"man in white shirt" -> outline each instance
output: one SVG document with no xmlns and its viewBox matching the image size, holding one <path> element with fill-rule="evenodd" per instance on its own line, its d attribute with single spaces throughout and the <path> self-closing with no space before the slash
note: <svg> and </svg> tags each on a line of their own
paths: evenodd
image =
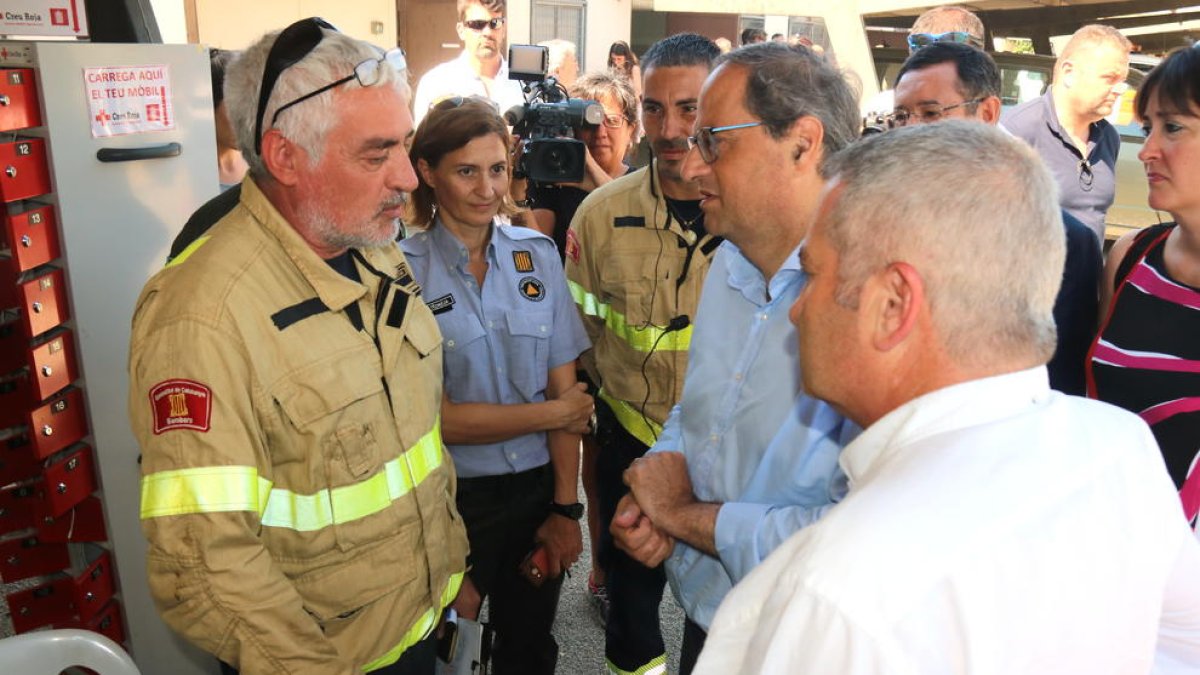
<svg viewBox="0 0 1200 675">
<path fill-rule="evenodd" d="M 506 44 L 506 0 L 457 0 L 458 22 L 455 29 L 464 44 L 464 51 L 454 59 L 435 66 L 420 79 L 416 90 L 413 113 L 415 124 L 419 124 L 432 105 L 452 96 L 480 96 L 496 102 L 500 113 L 525 102 L 520 83 L 509 79 L 508 63 L 502 54 Z"/>
<path fill-rule="evenodd" d="M 1200 547 L 1189 531 L 1152 435 L 1137 417 L 1107 405 L 1050 391 L 1044 366 L 1056 342 L 1052 308 L 1063 266 L 1064 240 L 1052 175 L 1026 146 L 993 127 L 970 122 L 951 121 L 897 130 L 855 145 L 833 159 L 822 206 L 800 254 L 809 281 L 790 312 L 799 332 L 803 386 L 866 429 L 839 458 L 850 482 L 849 495 L 818 522 L 789 539 L 727 596 L 717 614 L 695 673 L 1089 673 L 1195 673 L 1200 667 Z"/>
</svg>

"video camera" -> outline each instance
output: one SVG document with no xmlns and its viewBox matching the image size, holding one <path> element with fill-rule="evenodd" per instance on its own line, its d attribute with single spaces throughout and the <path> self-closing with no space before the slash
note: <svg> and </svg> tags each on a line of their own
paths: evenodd
<svg viewBox="0 0 1200 675">
<path fill-rule="evenodd" d="M 511 45 L 509 51 L 509 78 L 523 82 L 526 99 L 525 105 L 514 107 L 504 113 L 504 118 L 523 142 L 524 149 L 514 170 L 514 177 L 529 179 L 533 183 L 553 184 L 581 182 L 584 177 L 586 158 L 586 145 L 576 137 L 583 128 L 599 126 L 603 122 L 604 110 L 596 101 L 569 98 L 568 93 L 554 77 L 547 77 L 548 51 L 546 47 L 527 45 Z"/>
</svg>

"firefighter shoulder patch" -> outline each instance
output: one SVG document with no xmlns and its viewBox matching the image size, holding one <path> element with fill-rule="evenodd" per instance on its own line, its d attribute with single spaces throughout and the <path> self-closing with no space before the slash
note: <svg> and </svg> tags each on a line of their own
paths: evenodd
<svg viewBox="0 0 1200 675">
<path fill-rule="evenodd" d="M 580 259 L 581 248 L 576 235 L 575 230 L 572 228 L 567 230 L 565 250 L 566 257 L 576 264 L 578 264 Z"/>
<path fill-rule="evenodd" d="M 208 433 L 210 429 L 212 402 L 212 393 L 209 387 L 196 381 L 183 379 L 171 379 L 156 384 L 148 392 L 154 420 L 153 432 L 157 435 L 171 430 L 186 429 Z"/>
</svg>

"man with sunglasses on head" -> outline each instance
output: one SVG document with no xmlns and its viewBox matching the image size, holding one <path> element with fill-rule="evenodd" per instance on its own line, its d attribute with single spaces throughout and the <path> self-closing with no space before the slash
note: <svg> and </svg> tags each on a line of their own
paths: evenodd
<svg viewBox="0 0 1200 675">
<path fill-rule="evenodd" d="M 698 187 L 680 176 L 702 86 L 720 52 L 711 39 L 692 33 L 681 33 L 654 43 L 642 57 L 643 79 L 642 120 L 654 156 L 650 166 L 601 186 L 581 204 L 567 232 L 566 269 L 570 286 L 594 347 L 582 357 L 592 381 L 598 386 L 595 470 L 601 529 L 597 560 L 606 577 L 608 601 L 605 656 L 610 673 L 663 673 L 666 659 L 658 612 L 666 579 L 662 565 L 645 566 L 614 547 L 607 530 L 619 501 L 628 491 L 622 480 L 623 471 L 653 445 L 682 388 L 689 340 L 703 282 L 720 239 L 706 232 Z"/>
<path fill-rule="evenodd" d="M 912 26 L 906 40 L 910 55 L 927 46 L 939 42 L 950 42 L 969 45 L 984 50 L 984 26 L 979 17 L 966 8 L 954 5 L 945 5 L 931 8 L 920 15 Z M 889 115 L 894 107 L 893 90 L 889 89 L 880 92 L 871 98 L 862 108 L 864 119 L 871 120 Z"/>
<path fill-rule="evenodd" d="M 147 568 L 151 590 L 163 618 L 174 630 L 223 661 L 223 673 L 432 674 L 436 651 L 432 634 L 444 609 L 462 592 L 462 603 L 474 603 L 469 582 L 463 582 L 467 541 L 454 501 L 454 469 L 441 441 L 442 353 L 438 328 L 395 242 L 407 193 L 418 184 L 403 145 L 412 132 L 403 53 L 383 52 L 312 17 L 263 37 L 229 68 L 226 81 L 230 116 L 250 170 L 235 208 L 148 282 L 138 302 L 131 335 L 129 409 L 142 454 L 142 527 L 148 542 Z"/>
<path fill-rule="evenodd" d="M 455 28 L 464 45 L 463 52 L 454 59 L 435 66 L 421 78 L 417 87 L 413 106 L 415 124 L 419 124 L 432 105 L 443 99 L 453 96 L 479 96 L 494 101 L 502 113 L 525 102 L 519 81 L 509 79 L 508 65 L 503 53 L 506 48 L 506 0 L 457 0 L 458 23 Z"/>
<path fill-rule="evenodd" d="M 999 124 L 1001 81 L 1000 70 L 991 56 L 971 46 L 951 43 L 938 43 L 910 55 L 897 75 L 896 106 L 888 126 L 892 128 L 937 122 L 950 119 L 972 119 L 991 125 Z M 1098 294 L 1102 260 L 1090 228 L 1064 210 L 1062 214 L 1067 244 L 1063 278 L 1053 310 L 1057 333 L 1057 343 L 1054 355 L 1047 365 L 1051 387 L 1061 392 L 1083 396 L 1086 391 L 1084 365 L 1098 318 Z"/>
<path fill-rule="evenodd" d="M 680 672 L 690 673 L 716 609 L 727 592 L 791 534 L 815 521 L 846 491 L 845 481 L 836 464 L 840 449 L 858 430 L 826 404 L 802 393 L 795 333 L 786 314 L 807 280 L 798 268 L 797 251 L 813 217 L 824 182 L 820 172 L 829 156 L 858 137 L 857 107 L 853 93 L 841 73 L 807 48 L 770 43 L 745 47 L 722 56 L 701 90 L 695 129 L 680 170 L 682 180 L 698 185 L 707 231 L 726 240 L 716 252 L 696 311 L 682 394 L 650 452 L 635 461 L 623 476 L 632 491 L 620 501 L 611 528 L 619 547 L 648 567 L 664 562 L 671 586 L 686 614 Z"/>
<path fill-rule="evenodd" d="M 1030 144 L 1048 164 L 1058 183 L 1060 203 L 1064 209 L 1083 222 L 1095 233 L 1097 247 L 1105 241 L 1105 216 L 1115 197 L 1115 169 L 1121 142 L 1119 132 L 1107 119 L 1125 89 L 1132 43 L 1114 27 L 1088 24 L 1074 33 L 1056 60 L 1052 85 L 1043 95 L 1005 112 L 1001 122 L 1008 131 Z"/>
</svg>

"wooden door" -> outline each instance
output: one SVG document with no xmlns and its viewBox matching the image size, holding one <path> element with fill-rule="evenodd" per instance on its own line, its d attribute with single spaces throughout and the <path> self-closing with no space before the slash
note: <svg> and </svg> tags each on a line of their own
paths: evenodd
<svg viewBox="0 0 1200 675">
<path fill-rule="evenodd" d="M 455 0 L 397 0 L 397 13 L 401 46 L 405 49 L 411 75 L 411 83 L 415 87 L 421 76 L 434 66 L 461 54 L 462 46 L 455 29 L 457 16 Z"/>
</svg>

